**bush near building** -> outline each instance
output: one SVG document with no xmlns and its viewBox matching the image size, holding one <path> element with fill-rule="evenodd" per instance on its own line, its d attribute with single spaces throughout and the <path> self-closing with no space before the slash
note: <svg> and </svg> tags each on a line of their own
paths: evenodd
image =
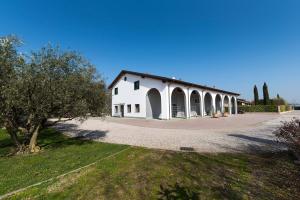
<svg viewBox="0 0 300 200">
<path fill-rule="evenodd" d="M 291 106 L 287 105 L 279 105 L 281 106 L 273 105 L 252 105 L 248 106 L 239 106 L 239 111 L 244 112 L 283 112 L 290 111 L 292 109 Z"/>
<path fill-rule="evenodd" d="M 274 105 L 253 105 L 249 106 L 240 106 L 239 109 L 240 111 L 245 112 L 278 112 L 278 107 Z"/>
</svg>

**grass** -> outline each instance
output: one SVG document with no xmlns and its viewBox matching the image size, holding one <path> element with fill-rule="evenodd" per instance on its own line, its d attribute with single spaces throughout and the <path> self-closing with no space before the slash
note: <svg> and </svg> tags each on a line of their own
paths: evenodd
<svg viewBox="0 0 300 200">
<path fill-rule="evenodd" d="M 207 154 L 185 153 L 147 149 L 143 148 L 133 147 L 115 156 L 80 171 L 26 190 L 10 198 L 13 199 L 122 199 L 244 199 L 299 199 L 300 189 L 299 167 L 293 164 L 292 159 L 285 153 L 257 155 L 247 154 Z M 106 144 L 67 138 L 49 128 L 43 132 L 39 142 L 44 149 L 41 153 L 32 155 L 5 157 L 5 153 L 9 152 L 9 141 L 4 134 L 0 132 L 0 151 L 2 156 L 0 160 L 0 195 L 49 178 L 90 163 L 105 156 L 110 155 L 127 147 L 123 145 Z"/>
<path fill-rule="evenodd" d="M 88 141 L 67 138 L 61 134 L 51 129 L 47 129 L 42 132 L 38 143 L 43 148 L 42 152 L 38 154 L 14 156 L 5 157 L 5 153 L 9 152 L 11 147 L 10 140 L 2 130 L 0 138 L 1 139 L 0 146 L 0 178 L 1 182 L 0 187 L 0 195 L 35 183 L 61 174 L 88 164 L 125 148 L 125 145 L 117 145 L 101 143 L 97 143 Z"/>
</svg>

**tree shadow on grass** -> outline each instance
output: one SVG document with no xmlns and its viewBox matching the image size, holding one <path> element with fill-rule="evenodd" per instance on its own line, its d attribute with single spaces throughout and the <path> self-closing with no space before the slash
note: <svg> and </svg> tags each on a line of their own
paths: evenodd
<svg viewBox="0 0 300 200">
<path fill-rule="evenodd" d="M 98 140 L 105 137 L 108 131 L 101 131 L 95 130 L 95 131 L 79 129 L 77 125 L 71 124 L 65 124 L 57 126 L 51 128 L 46 128 L 41 130 L 38 137 L 38 145 L 42 148 L 61 148 L 66 146 L 75 145 L 80 145 L 89 144 L 93 142 L 92 140 Z M 8 134 L 3 131 L 0 134 L 5 135 L 0 137 L 0 157 L 11 155 L 15 148 Z M 69 131 L 73 133 L 70 137 L 63 134 L 62 133 L 66 131 Z"/>
<path fill-rule="evenodd" d="M 158 193 L 158 199 L 161 200 L 186 200 L 184 199 L 191 200 L 198 200 L 199 198 L 199 193 L 196 191 L 188 187 L 183 186 L 177 182 L 173 185 L 160 185 L 160 190 Z"/>
<path fill-rule="evenodd" d="M 14 146 L 12 141 L 7 133 L 3 131 L 1 131 L 0 134 L 4 134 L 0 136 L 0 157 L 2 157 L 6 156 L 12 152 Z"/>
<path fill-rule="evenodd" d="M 244 197 L 262 199 L 278 199 L 288 188 L 293 193 L 287 194 L 284 199 L 294 199 L 300 194 L 299 185 L 299 170 L 293 165 L 291 157 L 285 152 L 275 152 L 277 153 L 249 154 L 242 154 L 238 153 L 234 154 L 229 153 L 209 154 L 200 154 L 196 157 L 197 153 L 184 153 L 180 162 L 175 163 L 170 161 L 177 174 L 185 174 L 185 182 L 190 183 L 194 183 L 192 187 L 196 187 L 196 191 L 200 193 L 199 197 L 208 197 L 212 199 L 244 199 Z M 264 183 L 262 184 L 268 187 L 265 187 L 258 183 Z M 190 188 L 190 184 L 184 186 Z M 279 192 L 273 192 L 272 190 L 275 190 Z M 267 188 L 273 188 L 271 190 Z M 280 169 L 279 171 L 275 169 Z"/>
</svg>

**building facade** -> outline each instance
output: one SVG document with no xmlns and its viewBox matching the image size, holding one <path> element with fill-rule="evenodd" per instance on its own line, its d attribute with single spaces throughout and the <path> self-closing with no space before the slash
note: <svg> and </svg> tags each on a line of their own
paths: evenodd
<svg viewBox="0 0 300 200">
<path fill-rule="evenodd" d="M 112 96 L 112 116 L 124 117 L 164 119 L 181 118 L 186 118 L 211 116 L 215 113 L 220 113 L 237 114 L 237 98 L 240 94 L 209 87 L 208 87 L 171 78 L 123 70 L 109 86 Z"/>
</svg>

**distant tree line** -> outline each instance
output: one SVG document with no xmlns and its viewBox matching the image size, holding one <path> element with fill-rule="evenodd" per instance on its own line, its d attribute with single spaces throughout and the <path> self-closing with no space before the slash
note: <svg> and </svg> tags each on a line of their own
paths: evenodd
<svg viewBox="0 0 300 200">
<path fill-rule="evenodd" d="M 279 96 L 279 94 L 277 94 L 276 98 L 270 99 L 269 94 L 268 87 L 266 83 L 267 82 L 264 82 L 263 87 L 263 99 L 259 99 L 259 97 L 258 90 L 256 85 L 254 85 L 254 91 L 253 89 L 254 95 L 254 105 L 286 105 L 287 103 L 284 99 Z"/>
<path fill-rule="evenodd" d="M 49 124 L 49 119 L 54 118 L 58 119 L 52 123 L 58 122 L 64 119 L 69 119 L 78 118 L 83 119 L 90 115 L 103 116 L 106 112 L 108 108 L 106 95 L 107 93 L 105 84 L 101 76 L 96 71 L 95 67 L 80 54 L 73 51 L 63 51 L 59 47 L 48 45 L 35 52 L 26 55 L 19 53 L 18 48 L 23 43 L 17 37 L 11 36 L 0 37 L 0 128 L 4 127 L 11 138 L 16 147 L 17 152 L 35 152 L 39 151 L 39 147 L 37 143 L 37 139 L 41 129 Z"/>
</svg>

